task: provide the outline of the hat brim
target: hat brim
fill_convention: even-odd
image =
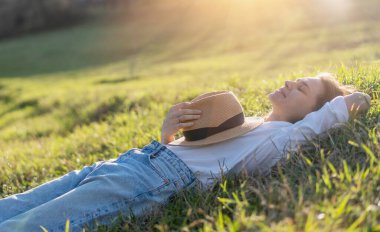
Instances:
[[[259,126],[259,125],[263,123],[263,119],[262,118],[254,117],[245,117],[245,122],[241,125],[224,131],[208,137],[204,139],[193,141],[187,141],[186,142],[185,137],[182,137],[169,143],[169,145],[180,146],[202,146],[221,142],[230,139],[234,138],[247,133],[252,130]]]

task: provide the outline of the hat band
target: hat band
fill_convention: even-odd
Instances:
[[[242,112],[238,114],[223,122],[223,123],[216,127],[208,127],[200,128],[183,132],[186,141],[195,141],[199,140],[204,139],[210,136],[232,128],[243,124],[245,119],[244,114],[243,112]]]

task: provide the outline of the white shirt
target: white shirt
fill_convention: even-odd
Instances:
[[[345,102],[344,97],[339,96],[327,103],[320,109],[305,116],[305,118],[293,124],[285,121],[271,121],[265,122],[253,130],[243,135],[223,142],[205,146],[193,147],[165,145],[171,150],[181,159],[182,159],[193,172],[198,180],[206,187],[214,183],[215,179],[219,179],[222,175],[228,172],[239,173],[244,170],[250,173],[258,173],[265,174],[269,172],[271,167],[281,160],[286,158],[287,154],[297,150],[297,146],[305,143],[316,136],[322,134],[338,123],[343,123],[348,121],[349,115]]]

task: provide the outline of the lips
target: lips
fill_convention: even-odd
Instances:
[[[283,96],[285,99],[286,97],[285,93],[282,87],[279,91]]]

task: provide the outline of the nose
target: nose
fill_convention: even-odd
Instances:
[[[294,81],[285,81],[285,84],[286,88],[293,88],[296,84],[296,82]]]

